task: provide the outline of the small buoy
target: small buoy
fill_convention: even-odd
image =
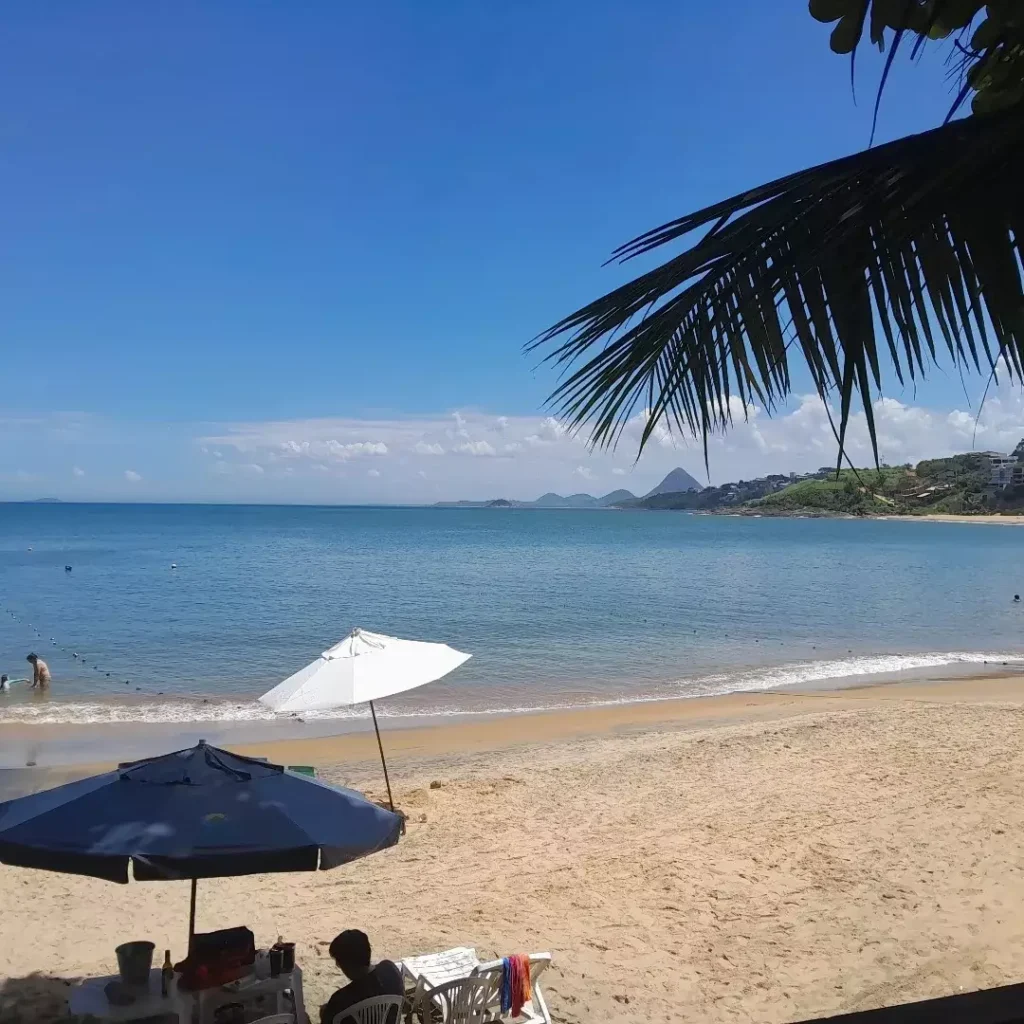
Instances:
[[[177,567],[176,563],[171,563],[170,567],[172,570],[177,569]]]
[[[30,553],[33,549],[30,545],[27,549]]]

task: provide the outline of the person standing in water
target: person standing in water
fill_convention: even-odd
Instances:
[[[48,690],[51,682],[51,675],[48,666],[44,660],[40,658],[34,653],[30,653],[27,657],[27,661],[33,665],[33,671],[32,688],[44,691]]]

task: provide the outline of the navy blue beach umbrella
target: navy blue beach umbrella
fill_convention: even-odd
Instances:
[[[114,771],[0,803],[0,863],[84,875],[127,884],[130,872],[136,880],[192,879],[190,942],[194,929],[196,879],[261,873],[326,870],[395,845],[401,832],[401,818],[357,793],[290,772],[282,767],[217,749],[201,741],[196,747],[124,765]]]

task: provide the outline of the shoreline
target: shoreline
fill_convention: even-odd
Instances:
[[[972,514],[931,513],[918,515],[873,513],[861,515],[812,507],[783,511],[764,510],[756,508],[725,508],[710,510],[680,509],[653,509],[648,511],[666,511],[683,512],[694,515],[704,515],[728,518],[797,519],[828,519],[832,520],[952,523],[972,523],[978,525],[1024,526],[1024,514],[1002,514],[994,513]]]
[[[823,711],[846,711],[887,703],[951,703],[1024,699],[1024,665],[1016,668],[987,668],[953,676],[925,672],[912,679],[860,682],[840,688],[788,688],[517,713],[402,726],[382,723],[381,735],[389,768],[455,763],[464,758],[518,748],[566,744],[585,739],[657,732],[679,732],[789,719]],[[186,728],[168,725],[146,736],[147,751],[113,759],[94,756],[76,759],[54,759],[0,768],[0,800],[12,795],[11,787],[31,778],[33,790],[59,783],[42,779],[70,779],[112,769],[117,763],[189,746],[203,739],[247,756],[267,757],[271,762],[350,769],[350,778],[375,785],[381,772],[376,736],[370,728],[327,734],[257,738],[237,736],[213,723],[193,723]],[[140,731],[137,726],[122,723],[79,726],[0,725],[0,745],[41,750],[51,743],[58,750],[76,750],[76,739],[89,739],[85,751],[120,740],[125,751],[131,746],[123,741]]]
[[[694,676],[671,685],[654,683],[634,688],[634,692],[606,691],[584,684],[561,695],[536,686],[511,702],[494,697],[488,700],[486,687],[473,691],[474,700],[445,701],[424,706],[406,702],[377,708],[383,731],[390,733],[454,728],[516,730],[515,720],[560,715],[634,715],[645,706],[659,707],[660,719],[690,714],[675,705],[702,707],[754,694],[830,693],[868,687],[1024,673],[1024,649],[997,651],[959,651],[863,654],[776,663],[770,661]],[[154,750],[180,749],[203,740],[219,746],[263,746],[275,742],[351,738],[372,735],[370,714],[365,706],[339,709],[340,714],[276,716],[246,695],[201,700],[197,697],[95,697],[63,694],[50,700],[0,704],[0,769],[137,760],[151,755]],[[534,699],[547,692],[547,702]]]
[[[922,520],[931,522],[954,523],[966,522],[985,525],[1024,526],[1024,515],[1018,514],[1001,515],[997,514],[964,515],[931,513],[923,516],[903,515],[881,515],[873,517],[877,519],[899,521],[917,521]]]
[[[517,747],[565,743],[602,736],[687,731],[783,719],[823,711],[845,711],[884,701],[901,702],[955,703],[965,700],[1000,700],[1024,698],[1024,671],[1005,671],[951,679],[859,685],[837,690],[750,691],[701,697],[563,710],[528,712],[485,720],[381,730],[388,762],[431,760],[497,751]],[[312,766],[361,765],[379,769],[379,754],[373,732],[280,740],[259,744],[241,744],[238,751]]]

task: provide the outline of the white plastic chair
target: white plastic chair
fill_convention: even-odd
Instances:
[[[349,1021],[353,1021],[357,1024],[399,1024],[404,997],[399,995],[384,995],[370,998],[353,1005],[338,1013],[333,1019],[332,1024],[345,1024]]]
[[[500,1010],[500,997],[503,969],[503,960],[497,960],[478,965],[472,972],[472,977],[486,977],[492,979],[498,996],[490,1008],[492,1020],[513,1020],[520,1024],[552,1024],[550,1014],[539,983],[539,978],[551,963],[552,957],[550,953],[529,954],[530,970],[531,1000],[525,1004],[519,1017],[502,1017]]]
[[[457,979],[427,990],[419,1009],[424,1020],[431,1020],[430,1010],[434,1007],[440,1010],[443,1024],[485,1024],[493,1019],[489,1009],[500,997],[500,978],[496,991],[494,979],[490,976]]]

